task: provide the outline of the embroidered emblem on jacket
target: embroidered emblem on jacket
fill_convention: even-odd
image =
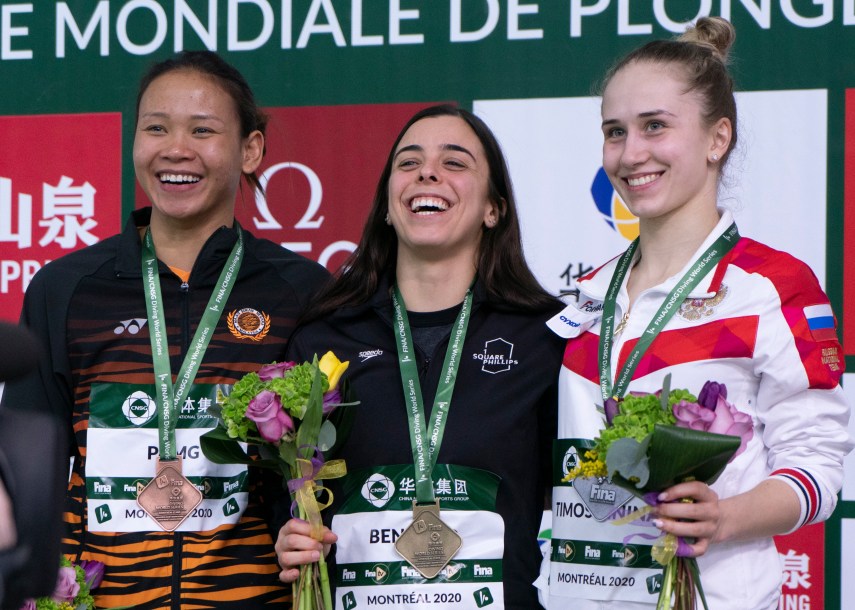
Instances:
[[[716,294],[712,297],[705,299],[687,299],[682,303],[678,312],[680,316],[689,321],[696,321],[704,317],[708,317],[713,314],[715,309],[726,297],[729,291],[728,287],[722,284]]]
[[[243,308],[229,313],[227,317],[227,325],[232,335],[239,339],[249,339],[255,341],[261,341],[268,333],[270,329],[270,318],[266,313],[250,308]]]

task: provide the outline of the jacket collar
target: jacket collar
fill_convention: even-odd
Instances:
[[[223,226],[215,231],[205,243],[191,271],[191,279],[198,284],[213,284],[219,275],[222,265],[229,255],[237,239],[237,233],[234,227]],[[118,277],[141,277],[141,245],[140,228],[149,226],[152,208],[146,207],[132,212],[120,236],[115,270]],[[244,243],[253,237],[244,229],[243,233]],[[169,270],[163,263],[158,263],[161,274]]]
[[[620,257],[617,256],[602,266],[580,279],[577,284],[580,291],[580,301],[583,297],[598,301],[603,301],[608,290],[611,279]],[[734,221],[732,213],[728,209],[718,208],[721,216],[719,221],[690,259],[684,268],[652,290],[667,294],[672,290],[674,286],[683,276],[701,255]],[[730,261],[731,250],[716,266],[710,269],[686,298],[697,299],[704,299],[713,297],[719,290],[723,273]],[[625,293],[625,285],[620,291]],[[640,253],[636,252],[636,261]]]

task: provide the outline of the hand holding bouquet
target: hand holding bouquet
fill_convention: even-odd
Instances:
[[[588,451],[564,480],[571,480],[577,477],[610,477],[612,482],[643,498],[650,506],[642,512],[628,516],[615,523],[622,524],[639,519],[656,505],[659,493],[679,483],[690,481],[713,483],[730,460],[741,453],[753,435],[753,423],[750,416],[740,412],[726,400],[727,392],[725,385],[707,381],[697,398],[685,389],[670,390],[670,375],[665,378],[662,390],[654,394],[631,393],[621,400],[608,399],[604,406],[606,426],[595,441],[594,448]],[[653,548],[654,559],[665,567],[663,581],[656,610],[670,610],[673,596],[675,610],[687,610],[696,608],[696,593],[700,595],[703,606],[707,607],[695,558],[682,556],[686,551],[686,543],[669,534],[659,538]]]
[[[320,511],[332,502],[331,494],[322,485],[321,480],[342,477],[346,472],[344,462],[340,460],[325,461],[324,454],[333,448],[339,435],[333,419],[343,424],[336,408],[356,403],[343,403],[339,382],[349,363],[340,361],[332,352],[328,352],[319,360],[298,364],[291,362],[263,365],[259,371],[247,374],[234,385],[228,396],[218,397],[217,414],[220,426],[201,436],[201,447],[207,458],[216,463],[237,463],[275,469],[281,472],[293,497],[292,516],[306,520],[311,524],[313,538],[321,541],[323,528]],[[327,568],[322,554],[318,563],[302,567],[300,578],[294,585],[294,610],[332,610]],[[257,445],[259,456],[249,456],[239,442]]]

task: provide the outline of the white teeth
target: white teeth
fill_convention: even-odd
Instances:
[[[173,174],[160,174],[159,178],[161,182],[175,184],[195,183],[200,181],[199,177],[189,175]]]
[[[655,180],[659,177],[659,174],[650,174],[635,178],[628,178],[627,181],[629,185],[634,187],[643,185],[651,182]]]
[[[434,197],[417,197],[412,200],[410,204],[412,212],[420,214],[434,214],[440,212],[446,211],[449,207],[448,203],[442,199]]]

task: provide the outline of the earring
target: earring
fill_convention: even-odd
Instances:
[[[496,220],[494,218],[490,218],[485,221],[486,228],[490,229],[494,228],[496,224]]]
[[[714,162],[718,161],[719,157],[720,156],[716,153],[713,153],[711,157],[711,160]]]
[[[391,219],[389,213],[387,212],[385,216],[385,222],[387,225],[391,225]]]

